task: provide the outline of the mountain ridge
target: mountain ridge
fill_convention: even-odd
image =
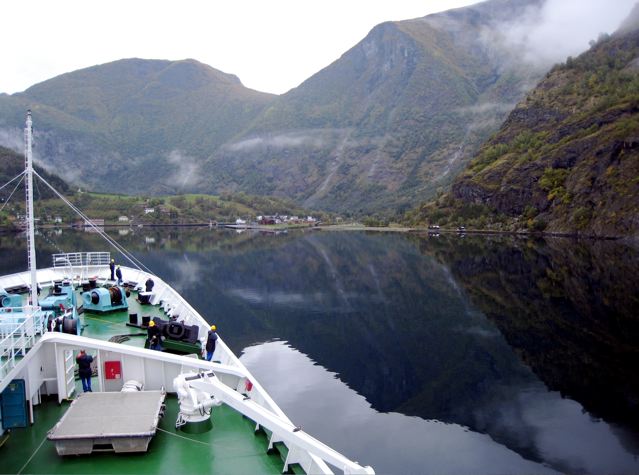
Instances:
[[[48,165],[63,174],[69,181],[101,191],[160,193],[202,192],[206,193],[245,192],[285,197],[310,207],[353,214],[401,212],[444,189],[506,116],[508,111],[543,74],[543,70],[525,63],[489,32],[543,4],[541,0],[491,1],[407,21],[382,23],[340,58],[284,95],[274,96],[245,88],[237,78],[192,60],[173,61],[128,59],[88,68],[51,79],[17,95],[0,97],[0,127],[9,128],[21,123],[23,111],[30,105]]]

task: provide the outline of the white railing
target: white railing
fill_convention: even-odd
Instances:
[[[105,266],[109,265],[111,257],[109,252],[78,252],[74,253],[52,254],[53,266],[54,268],[61,267],[83,267],[104,265]]]
[[[38,337],[46,331],[46,325],[44,325],[44,316],[39,307],[32,308],[15,308],[11,309],[13,312],[7,312],[8,309],[2,309],[0,317],[0,382],[15,366],[20,357],[24,356],[29,349],[35,345]],[[14,312],[24,312],[21,316],[8,316]]]
[[[110,252],[77,252],[71,253],[52,254],[53,268],[57,270],[65,269],[68,277],[76,277],[82,280],[89,276],[89,267],[93,268],[101,266],[107,267],[111,259]]]

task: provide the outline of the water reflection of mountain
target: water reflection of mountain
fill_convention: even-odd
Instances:
[[[245,252],[200,254],[196,265],[193,259],[162,254],[163,271],[185,296],[222,329],[225,339],[235,351],[262,341],[284,339],[322,366],[338,373],[340,378],[369,401],[379,411],[396,412],[465,425],[481,432],[492,432],[494,437],[532,459],[540,459],[530,438],[496,425],[493,416],[524,389],[537,382],[535,377],[517,358],[498,331],[479,313],[472,310],[447,269],[434,259],[422,256],[417,246],[401,235],[313,234],[283,241],[281,246],[244,246]],[[199,276],[186,285],[181,276]]]
[[[584,242],[562,239],[534,242],[509,239],[492,240],[482,239],[466,239],[462,244],[420,242],[424,253],[434,255],[449,265],[457,281],[461,282],[472,301],[499,329],[524,362],[552,389],[578,401],[593,415],[639,430],[639,378],[636,371],[639,361],[639,347],[635,339],[639,329],[639,279],[639,252],[623,243],[602,241]]]

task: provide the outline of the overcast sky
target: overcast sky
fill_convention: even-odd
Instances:
[[[193,58],[228,73],[236,74],[245,86],[265,92],[282,93],[294,87],[335,60],[365,37],[374,26],[384,21],[415,18],[439,11],[471,4],[478,0],[137,0],[12,0],[3,2],[0,35],[0,92],[12,93],[22,91],[34,84],[63,73],[124,58],[167,59],[173,60]],[[534,18],[534,24],[522,23],[504,32],[518,44],[529,41],[528,51],[550,51],[561,60],[586,48],[588,39],[593,39],[602,31],[611,32],[628,12],[635,0],[548,0],[544,13]],[[554,38],[555,42],[549,48],[547,38]]]
[[[2,4],[2,27],[0,31],[0,92],[12,93],[24,90],[34,84],[63,73],[124,58],[167,59],[174,60],[192,58],[228,73],[236,74],[245,86],[265,92],[284,93],[335,60],[365,37],[375,25],[384,21],[421,17],[434,12],[471,4],[478,0],[154,0],[9,0]]]

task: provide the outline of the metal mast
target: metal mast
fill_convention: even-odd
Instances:
[[[25,138],[25,168],[26,178],[25,182],[26,204],[26,226],[28,253],[28,269],[30,273],[31,279],[30,300],[33,307],[38,306],[37,292],[36,263],[34,230],[33,186],[32,136],[32,126],[31,111],[28,109],[24,134]]]

